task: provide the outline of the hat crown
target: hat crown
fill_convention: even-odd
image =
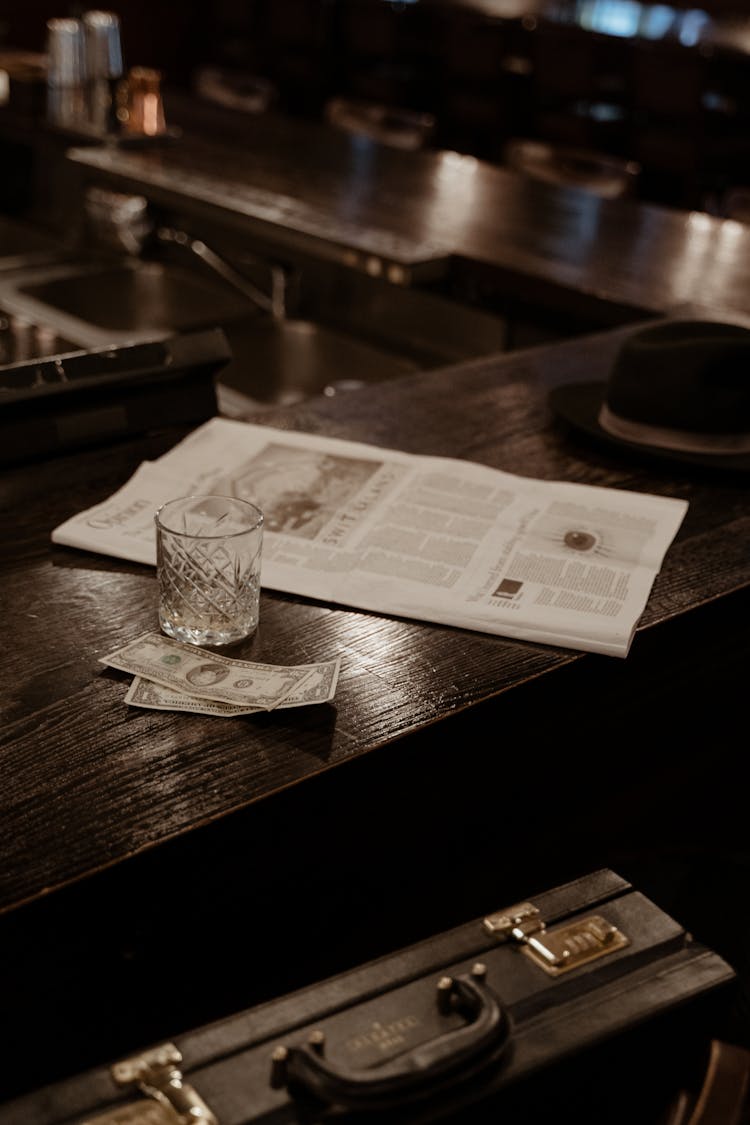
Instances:
[[[727,433],[750,432],[750,329],[737,325],[694,321],[654,326],[635,333],[624,342],[615,360],[605,397],[609,411],[632,422],[700,433]]]
[[[564,383],[551,391],[552,405],[563,418],[598,439],[630,451],[712,468],[746,471],[750,470],[750,328],[736,323],[687,319],[660,322],[632,331],[617,350],[607,381],[581,384]]]
[[[690,321],[653,326],[635,333],[624,342],[615,360],[604,399],[611,413],[635,423],[705,434],[733,434],[750,431],[750,328],[716,322]]]

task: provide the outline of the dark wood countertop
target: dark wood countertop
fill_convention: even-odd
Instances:
[[[743,831],[744,784],[736,785],[750,641],[750,512],[746,480],[638,462],[582,442],[551,417],[545,388],[559,381],[605,376],[625,328],[568,342],[476,361],[258,415],[253,421],[432,454],[468,458],[520,474],[653,492],[689,499],[689,510],[655,584],[627,659],[599,656],[369,613],[263,591],[259,631],[241,655],[281,664],[342,656],[342,675],[332,704],[235,719],[132,709],[123,703],[128,677],[100,665],[98,657],[156,623],[156,582],[153,569],[50,544],[50,531],[66,517],[112,494],[143,460],[158,457],[182,435],[165,432],[2,472],[4,534],[0,547],[5,634],[0,753],[0,932],[4,954],[0,985],[14,1040],[6,1052],[0,1100],[330,975],[600,866],[613,866],[668,906],[676,886],[659,880],[658,856],[682,849],[717,849]]]
[[[750,228],[740,223],[629,200],[603,200],[590,193],[527,180],[501,167],[448,151],[402,152],[351,138],[321,123],[277,115],[215,114],[193,103],[194,109],[177,99],[178,121],[186,127],[181,139],[143,149],[110,146],[73,149],[69,155],[87,180],[99,178],[128,190],[142,190],[157,203],[187,213],[209,213],[254,234],[289,242],[357,268],[389,276],[393,266],[400,267],[406,280],[453,257],[483,265],[504,281],[508,294],[569,304],[573,300],[592,309],[623,308],[636,315],[670,315],[686,307],[704,307],[734,318],[750,313]]]
[[[264,592],[261,625],[247,658],[290,664],[342,655],[343,671],[334,704],[234,720],[132,710],[123,704],[126,678],[99,665],[96,658],[155,623],[156,584],[151,569],[50,545],[49,533],[62,519],[114,492],[143,458],[152,458],[172,444],[176,436],[166,435],[58,458],[3,473],[7,533],[1,544],[6,617],[6,671],[3,681],[2,786],[0,790],[0,910],[8,910],[324,771],[490,700],[532,679],[579,662],[601,663],[574,652],[339,608]],[[405,378],[355,393],[258,416],[263,423],[351,438],[419,452],[468,458],[528,475],[652,491],[690,499],[689,513],[655,586],[641,625],[649,628],[748,586],[750,575],[746,481],[694,481],[689,473],[632,465],[609,454],[598,455],[561,433],[550,416],[541,382],[601,374],[607,369],[619,336],[614,333]],[[626,664],[639,652],[639,633]]]

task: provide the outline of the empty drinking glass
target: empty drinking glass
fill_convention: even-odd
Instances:
[[[196,644],[221,645],[237,642],[251,634],[258,626],[262,539],[264,518],[261,510],[249,501],[217,495],[194,495],[169,501],[160,507],[155,515],[160,626],[166,634],[180,641]]]

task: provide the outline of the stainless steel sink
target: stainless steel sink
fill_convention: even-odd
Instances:
[[[345,390],[479,355],[503,350],[505,326],[502,320],[427,293],[351,277],[348,273],[331,277],[322,272],[308,271],[306,290],[295,306],[298,316],[281,318],[260,310],[256,302],[221,279],[166,262],[130,259],[55,264],[0,272],[0,312],[42,326],[79,348],[98,348],[160,339],[180,332],[218,325],[226,331],[234,358],[218,375],[219,406],[222,412],[238,416],[252,409]]]
[[[188,329],[208,326],[247,314],[249,302],[232,291],[204,281],[201,277],[158,262],[135,261],[113,265],[60,265],[0,275],[0,304],[9,311],[31,317],[39,323],[50,325],[81,344],[103,345],[126,340],[152,339]]]
[[[379,382],[418,370],[418,366],[413,360],[327,328],[319,323],[301,319],[276,320],[266,317],[254,317],[224,325],[234,358],[220,374],[217,390],[220,409],[227,415],[239,416],[251,409],[295,402],[319,394],[332,395],[348,391],[368,383]]]
[[[70,316],[81,318],[98,327],[119,332],[170,332],[211,323],[247,312],[247,303],[231,294],[226,295],[197,279],[155,263],[145,263],[136,268],[115,267],[101,272],[62,276],[20,286],[18,292]]]
[[[218,397],[221,411],[237,416],[253,408],[295,401],[320,393],[336,393],[365,383],[390,378],[419,368],[416,362],[304,318],[279,320],[257,310],[246,297],[196,274],[164,263],[134,260],[114,265],[58,265],[0,274],[0,308],[8,315],[46,328],[50,339],[68,340],[77,348],[97,347],[159,339],[182,331],[217,325],[225,329],[234,357],[219,375]]]

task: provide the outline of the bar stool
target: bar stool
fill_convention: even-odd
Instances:
[[[528,32],[518,20],[496,16],[470,6],[440,5],[435,25],[436,109],[438,120],[436,146],[470,153],[492,162],[499,159],[505,142],[511,137],[532,131],[533,66],[529,53]]]
[[[431,110],[433,97],[433,5],[404,3],[399,0],[348,0],[337,5],[336,40],[336,88],[334,94],[389,105]]]
[[[248,74],[240,70],[208,65],[198,67],[193,77],[193,90],[201,98],[218,105],[249,114],[260,114],[265,112],[278,100],[279,92],[274,83],[260,75]]]
[[[636,162],[606,155],[589,149],[571,147],[525,138],[514,138],[506,144],[503,155],[505,165],[531,178],[560,186],[582,189],[593,193],[605,199],[615,199],[635,194],[640,168]]]
[[[631,136],[629,151],[642,167],[641,187],[652,200],[687,209],[701,208],[708,181],[706,173],[708,162],[718,156],[721,129],[706,105],[705,95],[709,88],[709,58],[698,46],[687,46],[670,41],[635,41],[630,52],[630,74]]]
[[[541,18],[528,38],[533,69],[532,99],[533,134],[563,145],[589,147],[608,152],[625,153],[627,144],[627,125],[628,111],[626,76],[627,41],[576,26]]]
[[[325,107],[325,118],[330,124],[348,133],[365,137],[390,147],[412,151],[425,147],[435,130],[436,122],[434,115],[359,99],[337,97],[329,100]]]
[[[334,38],[338,7],[333,0],[262,0],[259,28],[268,76],[278,88],[280,106],[296,114],[313,118],[318,116],[325,101],[335,88],[333,77],[335,47]]]

